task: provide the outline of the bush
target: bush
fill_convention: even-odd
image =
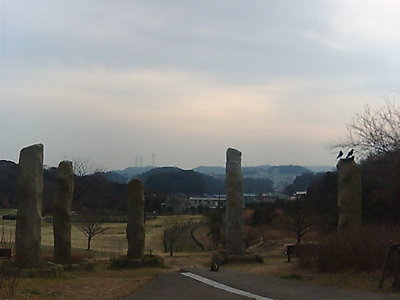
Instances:
[[[256,254],[254,257],[256,262],[259,263],[264,263],[264,260],[262,256]]]
[[[94,269],[95,265],[93,262],[86,261],[88,262],[83,262],[79,264],[80,268],[81,268],[86,271],[92,271]]]
[[[142,260],[143,267],[144,266],[156,266],[158,267],[163,266],[164,263],[163,258],[157,255],[145,255]]]
[[[110,259],[110,267],[115,269],[128,268],[152,267],[157,266],[162,266],[163,264],[163,259],[160,257],[156,255],[146,255],[141,259],[136,259],[128,258],[127,256],[123,256],[115,258]]]
[[[117,258],[112,258],[110,261],[110,267],[113,268],[119,269],[122,268],[138,268],[143,266],[141,260],[139,259],[133,259],[129,258],[126,256],[122,256]]]
[[[372,272],[382,269],[383,262],[388,244],[391,240],[400,241],[400,226],[376,225],[369,225],[333,234],[328,236],[320,243],[318,247],[314,247],[312,251],[306,251],[299,256],[299,264],[301,268],[314,269],[321,272],[336,272],[343,271]],[[394,261],[389,264],[394,266]]]
[[[0,299],[2,295],[3,296],[10,296],[15,294],[17,285],[17,281],[19,277],[21,270],[14,262],[10,261],[4,261],[0,263]]]

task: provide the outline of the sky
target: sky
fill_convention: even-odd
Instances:
[[[63,1],[0,0],[0,158],[18,162],[19,150],[34,143],[43,143],[45,148],[44,160],[47,165],[55,166],[63,159],[87,160],[103,169],[120,169],[135,165],[135,158],[143,157],[143,165],[151,164],[153,152],[156,165],[191,168],[201,165],[224,166],[226,148],[232,147],[242,151],[242,164],[247,166],[267,164],[334,165],[336,155],[327,146],[346,133],[346,125],[365,105],[378,106],[388,99],[398,100],[400,89],[400,0],[325,0],[321,1],[223,0],[136,0],[75,0]]]

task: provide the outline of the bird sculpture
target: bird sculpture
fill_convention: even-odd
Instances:
[[[338,159],[343,156],[343,152],[344,151],[340,150],[336,158]]]
[[[354,151],[354,149],[351,149],[346,156],[346,159],[351,159],[353,155]]]

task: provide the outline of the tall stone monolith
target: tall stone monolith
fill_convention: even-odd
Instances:
[[[25,148],[20,151],[18,170],[17,189],[18,208],[16,226],[16,262],[22,266],[34,266],[39,263],[41,242],[42,201],[43,193],[43,144],[36,144]]]
[[[54,261],[61,264],[71,262],[71,225],[70,221],[71,215],[71,209],[74,187],[74,179],[73,166],[71,161],[61,161],[57,170],[55,196],[53,202],[53,223],[54,245]]]
[[[235,149],[229,148],[226,153],[226,180],[225,184],[226,188],[226,209],[225,232],[225,244],[226,254],[231,255],[242,255],[244,252],[244,241],[243,218],[243,179],[241,165],[241,152]]]
[[[362,224],[361,215],[362,198],[361,193],[361,171],[359,165],[352,159],[340,159],[337,164],[338,174],[338,198],[337,202],[338,206],[338,231],[344,230],[358,226]]]
[[[144,208],[145,202],[143,186],[142,181],[135,179],[130,181],[128,185],[128,221],[126,231],[128,242],[128,247],[127,256],[130,258],[134,258],[139,259],[143,258],[144,252],[145,238],[144,215]]]

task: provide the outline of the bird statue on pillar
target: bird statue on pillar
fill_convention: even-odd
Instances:
[[[351,149],[346,156],[346,159],[354,159],[353,152],[354,154],[354,149]]]
[[[338,159],[342,157],[343,156],[343,152],[344,151],[340,150],[336,158]]]

